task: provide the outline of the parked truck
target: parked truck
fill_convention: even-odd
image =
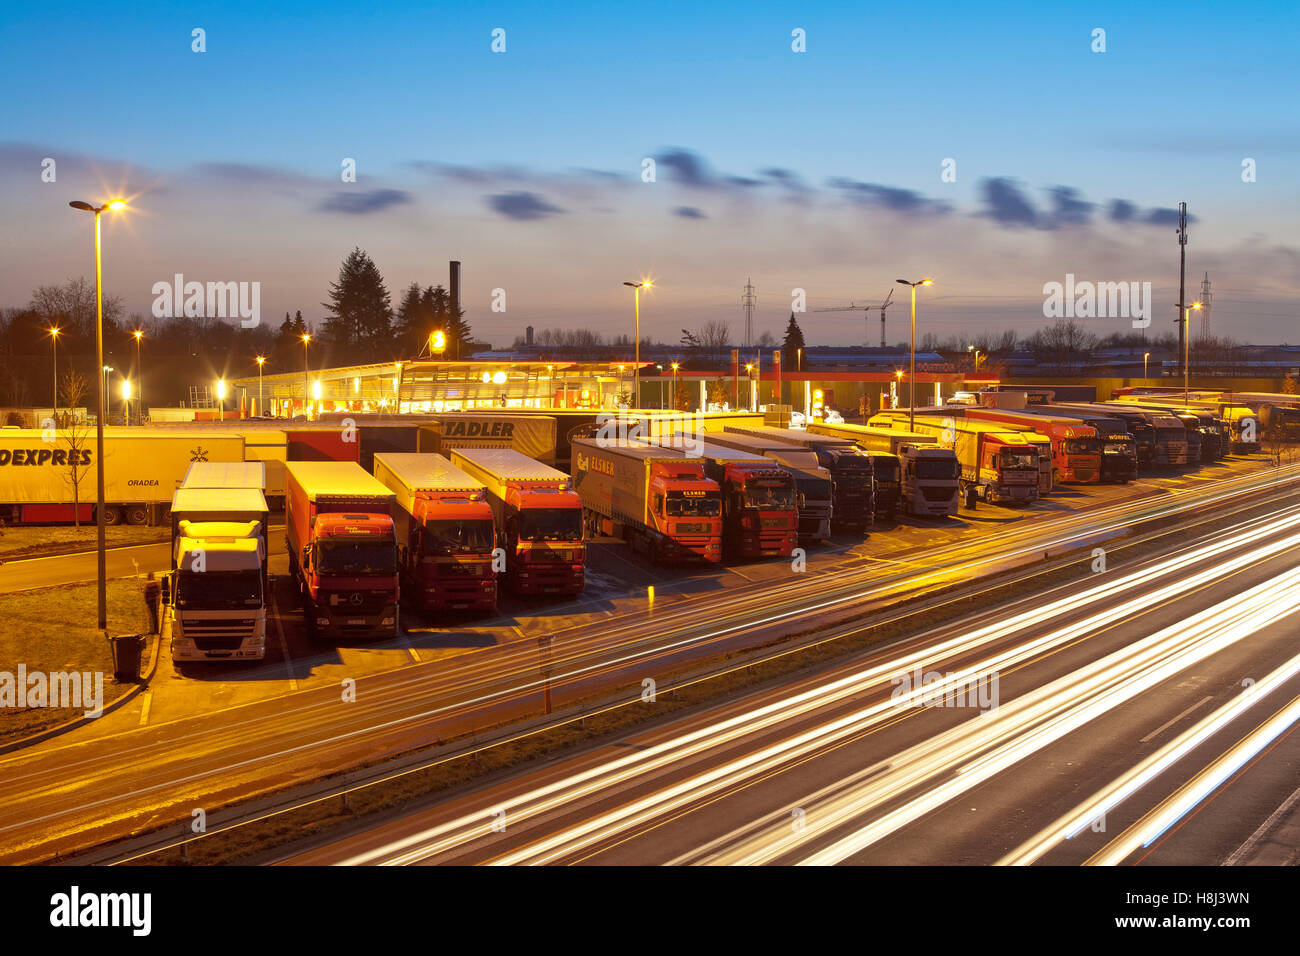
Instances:
[[[1085,412],[1056,412],[1042,405],[1027,405],[1020,413],[1057,419],[1089,426],[1096,432],[1101,449],[1100,464],[1100,481],[1126,483],[1136,478],[1138,471],[1138,460],[1137,445],[1129,431],[1126,423],[1118,418]]]
[[[678,450],[703,462],[705,475],[718,484],[723,498],[723,554],[740,559],[790,556],[798,542],[798,505],[793,476],[787,469],[762,456],[741,450],[713,444],[702,436],[675,436],[656,439],[653,444]]]
[[[495,521],[485,486],[439,454],[379,453],[374,455],[374,477],[394,494],[396,506],[394,516],[404,593],[422,610],[429,612],[452,611],[493,612],[497,603],[497,585],[492,556],[496,545]]]
[[[593,438],[576,436],[570,439],[574,483],[582,500],[588,531],[621,537],[658,562],[673,564],[685,561],[721,562],[722,556],[722,498],[718,484],[705,475],[704,461],[674,449],[651,444],[606,442]]]
[[[1102,403],[1096,407],[1117,411],[1133,409],[1145,417],[1152,429],[1155,438],[1154,459],[1153,464],[1157,466],[1170,466],[1185,465],[1200,459],[1200,435],[1195,427],[1189,428],[1180,418],[1156,408],[1148,408],[1120,403]]]
[[[286,539],[291,573],[298,583],[308,635],[312,637],[397,636],[400,592],[394,519],[395,494],[354,462],[292,461],[286,464]]]
[[[1058,414],[1066,416],[1076,413],[1083,413],[1120,419],[1126,426],[1129,434],[1135,441],[1139,470],[1147,470],[1158,465],[1168,465],[1171,452],[1176,455],[1177,447],[1171,447],[1171,442],[1183,442],[1185,458],[1185,440],[1181,434],[1176,439],[1168,427],[1158,435],[1152,421],[1152,415],[1136,407],[1109,405],[1101,403],[1054,403],[1042,406],[1046,414]],[[1179,423],[1178,432],[1183,432]]]
[[[231,659],[256,660],[265,657],[267,573],[266,502],[260,488],[238,487],[238,477],[230,477],[231,484],[220,485],[220,476],[208,475],[204,482],[211,487],[185,487],[175,492],[171,512],[173,527],[172,570],[164,579],[164,601],[172,610],[170,649],[175,662]]]
[[[1038,499],[1040,483],[1039,451],[1022,433],[1007,430],[996,423],[975,421],[951,416],[944,418],[916,414],[914,428],[955,452],[960,468],[960,490],[969,507],[977,495],[987,502],[1028,503]],[[873,417],[868,424],[889,427],[891,422],[901,428],[909,424],[907,411],[885,413]]]
[[[715,446],[745,451],[758,455],[786,468],[792,474],[798,496],[798,538],[807,541],[826,541],[831,537],[832,509],[832,478],[829,470],[820,464],[814,451],[804,446],[757,436],[724,431],[703,433],[709,443]]]
[[[97,440],[94,426],[81,422],[57,429],[0,429],[0,522],[11,524],[42,524],[94,522],[97,491]],[[231,434],[210,434],[202,431],[113,426],[104,428],[105,524],[164,524],[174,493],[179,487],[193,462],[243,462],[243,437]]]
[[[1050,439],[1054,483],[1098,483],[1101,479],[1101,441],[1095,429],[1076,420],[1007,409],[996,409],[968,406],[965,410],[965,418],[1000,423],[1015,431],[1041,433]]]
[[[874,507],[874,461],[850,439],[801,430],[765,426],[727,425],[724,432],[752,436],[811,449],[820,465],[828,470],[832,484],[832,526],[861,534],[873,523]]]
[[[1129,405],[1163,412],[1178,418],[1183,424],[1189,439],[1189,458],[1194,462],[1198,459],[1193,453],[1192,434],[1199,435],[1199,461],[1206,462],[1220,461],[1231,451],[1232,437],[1228,422],[1209,408],[1192,406],[1181,401],[1181,396],[1151,396],[1133,395],[1116,397],[1112,400],[1114,404]]]
[[[570,477],[511,448],[453,448],[449,456],[452,463],[483,484],[498,527],[502,532],[506,558],[506,581],[514,593],[525,595],[569,595],[581,593],[585,586],[585,554],[582,500],[572,487]]]
[[[872,457],[876,475],[876,515],[882,518],[887,510],[891,518],[901,505],[905,513],[916,516],[944,516],[957,514],[959,471],[954,450],[940,446],[932,436],[900,427],[878,427],[849,424],[828,424],[823,422],[810,424],[809,430],[819,434],[833,435],[853,440]],[[881,475],[892,475],[892,487],[889,479]]]

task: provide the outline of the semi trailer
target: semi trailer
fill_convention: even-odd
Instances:
[[[864,532],[874,522],[874,461],[850,439],[813,433],[809,431],[765,426],[727,425],[723,432],[751,436],[809,449],[815,454],[819,464],[829,472],[832,485],[831,526],[858,533]]]
[[[808,426],[811,432],[846,438],[855,442],[872,457],[876,475],[876,515],[881,517],[888,513],[892,518],[900,506],[905,513],[916,516],[944,516],[958,514],[960,473],[954,450],[939,445],[931,435],[907,430],[903,427],[875,427],[868,425],[815,423]],[[892,489],[888,478],[882,479],[882,474],[893,474]]]
[[[307,631],[310,637],[394,637],[398,634],[400,590],[394,515],[395,494],[354,462],[296,461],[286,465],[286,541],[291,572],[298,584]]]
[[[496,545],[495,521],[485,485],[437,454],[379,453],[374,455],[374,477],[394,494],[396,506],[394,516],[404,593],[422,610],[430,612],[449,611],[493,612],[497,603],[497,584],[492,560]]]
[[[703,461],[668,447],[638,443],[607,443],[595,438],[573,436],[570,440],[574,483],[582,502],[589,531],[623,538],[657,562],[702,561],[715,564],[722,560],[722,498],[718,483],[706,476]]]
[[[1101,479],[1101,441],[1094,427],[1070,419],[1007,409],[984,408],[969,405],[963,410],[966,418],[1000,423],[1013,430],[1024,432],[1033,432],[1047,436],[1050,440],[1053,470],[1053,483],[1098,483]]]
[[[570,477],[511,448],[453,448],[448,456],[453,464],[484,485],[497,527],[501,529],[506,558],[505,578],[512,592],[523,595],[572,595],[581,593],[585,586],[585,554],[582,500],[573,489]]]

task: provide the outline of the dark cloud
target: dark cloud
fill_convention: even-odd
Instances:
[[[718,184],[714,177],[710,174],[704,161],[699,155],[683,149],[672,149],[656,157],[656,164],[669,168],[676,182],[691,188],[715,188]]]
[[[1126,200],[1116,199],[1111,201],[1108,214],[1109,218],[1112,222],[1127,222],[1132,220],[1137,214],[1137,208],[1135,204]]]
[[[729,176],[723,181],[728,185],[746,188],[765,185],[762,180],[738,176]]]
[[[548,203],[538,194],[526,190],[487,196],[488,205],[495,211],[506,218],[518,221],[529,221],[541,219],[551,214],[562,213],[563,210]]]
[[[1087,225],[1091,220],[1096,204],[1079,199],[1077,189],[1065,186],[1055,186],[1048,190],[1052,199],[1051,228],[1057,228],[1063,225]]]
[[[1008,178],[996,177],[983,179],[979,186],[985,208],[981,215],[991,218],[1000,225],[1013,227],[1020,226],[1036,226],[1039,220],[1038,213],[1015,181]]]
[[[708,215],[696,207],[681,206],[673,209],[673,215],[683,218],[692,219],[708,219]]]
[[[774,167],[760,170],[761,175],[789,189],[801,191],[805,191],[809,188],[800,176],[791,170]]]
[[[1143,218],[1143,222],[1150,225],[1167,226],[1177,227],[1179,220],[1179,212],[1177,208],[1158,207],[1147,210]],[[1189,223],[1196,222],[1195,217],[1190,214],[1186,217]]]
[[[409,203],[413,200],[409,193],[394,189],[379,189],[367,191],[338,191],[318,207],[323,211],[336,212],[354,215],[364,215],[380,211],[387,208]]]
[[[856,202],[873,205],[894,211],[927,214],[944,214],[952,211],[947,204],[926,198],[921,193],[911,190],[858,181],[842,177],[828,179],[827,186],[840,191]]]

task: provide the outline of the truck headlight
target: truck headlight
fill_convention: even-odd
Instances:
[[[382,618],[381,625],[390,625],[394,623],[394,618],[390,617]]]
[[[320,617],[316,619],[317,626],[328,626],[330,622],[329,618],[325,617]]]

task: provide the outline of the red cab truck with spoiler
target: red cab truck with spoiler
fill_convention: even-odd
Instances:
[[[485,486],[439,454],[375,453],[374,476],[395,495],[397,508],[394,516],[399,544],[399,561],[407,593],[421,610],[429,611],[462,610],[484,612],[496,610],[497,585],[491,562],[496,544],[494,517]]]
[[[1095,428],[1080,421],[1009,409],[969,406],[964,409],[966,418],[1004,424],[1008,429],[1023,432],[1036,432],[1047,436],[1051,441],[1053,469],[1053,482],[1098,483],[1101,479],[1101,460],[1102,444]]]
[[[595,532],[620,536],[659,563],[679,563],[683,561],[721,562],[722,503],[719,485],[705,475],[704,462],[673,449],[636,442],[607,442],[595,437],[574,437],[570,439],[572,468],[577,491],[583,502],[588,528]]]
[[[579,595],[585,588],[585,554],[582,501],[573,488],[569,476],[510,448],[455,448],[450,450],[450,462],[484,485],[498,527],[503,531],[506,556],[506,579],[513,593],[524,595]]]
[[[658,439],[654,444],[682,452],[703,462],[705,474],[718,484],[723,498],[723,543],[725,551],[738,558],[789,557],[797,545],[798,527],[798,506],[794,478],[787,469],[762,456],[739,450],[711,444],[700,437],[676,436]]]
[[[392,516],[395,494],[353,462],[287,462],[286,466],[286,533],[290,570],[298,582],[309,636],[397,636],[399,588],[395,528]]]

